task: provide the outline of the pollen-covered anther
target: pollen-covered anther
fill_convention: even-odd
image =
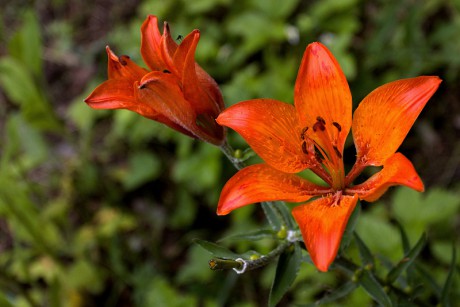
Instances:
[[[342,129],[340,124],[336,122],[331,123],[337,128],[338,132],[341,132]]]
[[[300,135],[301,140],[305,140],[305,135],[309,128],[308,126],[307,126],[303,128]]]

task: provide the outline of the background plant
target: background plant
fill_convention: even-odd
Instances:
[[[226,217],[216,217],[215,210],[221,186],[236,171],[216,147],[191,140],[158,124],[126,111],[93,111],[82,102],[88,93],[106,77],[106,56],[104,47],[107,43],[119,54],[126,53],[140,64],[140,25],[148,13],[170,22],[174,36],[183,35],[198,27],[202,33],[196,60],[220,83],[227,106],[249,98],[268,97],[293,102],[292,88],[305,45],[316,40],[324,42],[339,60],[346,74],[356,103],[377,86],[395,79],[425,74],[438,75],[445,80],[440,89],[428,104],[400,150],[411,159],[427,187],[427,192],[419,194],[398,187],[378,204],[364,205],[355,230],[374,256],[376,276],[385,276],[387,263],[396,264],[404,255],[404,246],[414,247],[424,231],[427,238],[414,266],[431,274],[431,279],[415,276],[427,286],[419,300],[428,303],[459,301],[458,273],[451,274],[452,245],[459,247],[459,175],[460,146],[457,135],[460,128],[459,75],[459,4],[454,1],[281,1],[254,1],[234,2],[225,0],[125,1],[24,1],[10,2],[2,9],[0,39],[0,272],[1,302],[16,306],[120,306],[205,305],[257,306],[266,304],[276,267],[272,265],[239,276],[232,271],[212,272],[206,263],[212,256],[191,240],[198,238],[214,242],[226,236],[268,227],[261,208],[253,205],[239,210]],[[279,305],[300,305],[320,300],[334,289],[345,289],[349,276],[335,271],[319,275],[311,264],[303,262],[293,285]],[[276,240],[267,238],[256,241],[226,240],[221,243],[236,253],[252,250],[265,254],[275,247]],[[338,305],[369,305],[372,299],[361,286],[337,301]],[[353,239],[347,253],[357,263],[361,261],[359,240]],[[244,150],[247,146],[236,134],[229,134],[231,145]],[[354,147],[349,143],[345,157],[353,157]],[[403,226],[409,244],[404,242],[399,226]],[[443,286],[450,283],[450,290],[443,297]]]

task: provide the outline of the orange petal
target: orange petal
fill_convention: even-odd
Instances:
[[[143,23],[141,27],[141,53],[144,61],[148,66],[152,70],[162,71],[166,67],[162,58],[160,49],[161,35],[158,26],[158,21],[157,16],[149,15]]]
[[[328,190],[328,189],[314,184],[296,175],[284,173],[272,168],[266,164],[257,164],[246,167],[237,173],[227,182],[222,191],[219,201],[217,212],[218,215],[225,215],[237,208],[250,204],[265,201],[272,201],[279,200],[293,202],[300,202],[305,201],[316,195]]]
[[[385,193],[389,187],[396,185],[404,185],[422,193],[424,190],[424,185],[412,164],[402,153],[396,153],[385,161],[383,168],[381,171],[375,174],[363,183],[355,186],[347,190],[347,193],[354,193],[358,194],[359,198],[366,201],[371,202],[375,201]]]
[[[205,87],[202,81],[209,82],[210,76],[207,80],[199,79],[197,73],[197,65],[195,61],[195,52],[200,36],[199,30],[195,30],[185,37],[175,52],[173,57],[174,65],[181,76],[182,77],[183,91],[185,98],[192,103],[193,107],[197,114],[207,114],[213,116],[213,121],[221,111],[220,102],[213,100],[216,98],[222,100],[222,96],[216,97],[209,94],[216,94],[216,90],[210,93],[206,91],[210,86],[208,85]],[[217,86],[215,82],[212,85]]]
[[[218,124],[230,127],[239,133],[259,156],[267,163],[278,170],[289,173],[297,173],[311,166],[311,162],[306,154],[302,153],[302,141],[300,137],[301,133],[298,123],[295,109],[292,105],[271,99],[255,99],[242,102],[232,106],[221,113],[217,119]]]
[[[97,109],[125,109],[130,107],[136,104],[136,100],[134,94],[134,87],[133,83],[129,80],[125,79],[111,79],[104,82],[95,89],[84,101],[91,107]]]
[[[327,271],[330,265],[335,258],[339,248],[341,239],[349,218],[357,203],[358,196],[342,196],[334,195],[328,197],[320,198],[308,203],[294,208],[292,213],[299,226],[307,249],[313,262],[318,269],[323,272]],[[339,203],[334,205],[337,197],[341,197]]]
[[[174,54],[179,46],[177,44],[171,36],[169,26],[165,21],[164,26],[163,33],[160,44],[160,53],[166,69],[179,76],[181,75],[174,65],[173,58]]]
[[[108,55],[108,79],[118,79],[123,78],[128,80],[133,83],[137,80],[140,80],[148,71],[134,63],[129,57],[130,56],[123,55],[119,57],[115,55],[109,47],[110,46],[106,46],[106,50]]]
[[[343,147],[351,125],[352,113],[352,100],[350,90],[345,76],[335,58],[325,46],[317,42],[308,45],[304,54],[299,70],[295,86],[295,91],[294,95],[296,108],[298,113],[300,125],[303,127],[309,127],[309,132],[312,133],[312,128],[318,120],[318,117],[325,121],[326,130],[329,135],[329,139],[337,141],[335,145],[342,155],[343,153]],[[329,147],[324,142],[324,140],[316,138],[314,134],[308,135],[325,149]],[[335,154],[330,151],[329,154]]]
[[[156,110],[160,110],[162,114],[185,129],[189,131],[198,138],[210,143],[221,146],[224,136],[223,128],[216,125],[212,127],[215,131],[197,125],[197,115],[189,102],[184,98],[180,84],[180,80],[174,75],[170,73],[159,72],[155,71],[148,74],[142,79],[138,87],[136,87],[135,92],[139,100],[143,103],[150,106]]]
[[[357,159],[366,165],[382,165],[390,157],[394,154],[406,136],[418,116],[429,99],[437,89],[441,81],[438,77],[428,76],[422,76],[416,78],[404,79],[392,82],[379,87],[369,94],[360,104],[354,113],[353,124],[353,135],[357,152]]]

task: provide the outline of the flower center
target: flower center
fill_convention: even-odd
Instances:
[[[340,124],[334,121],[328,124],[321,116],[317,116],[316,121],[311,128],[307,126],[302,129],[301,136],[301,142],[302,150],[305,154],[310,155],[312,159],[316,160],[319,165],[330,175],[331,179],[329,183],[333,189],[339,191],[345,188],[345,183],[344,169],[342,155],[337,146],[339,134],[342,129]],[[318,174],[318,169],[312,168],[313,171]],[[324,179],[322,175],[320,177]]]

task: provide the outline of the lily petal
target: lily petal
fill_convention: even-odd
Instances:
[[[328,190],[326,188],[316,185],[296,175],[284,173],[272,168],[266,164],[255,164],[247,167],[241,170],[232,177],[226,184],[222,190],[218,205],[217,215],[225,215],[236,209],[246,205],[263,201],[272,201],[279,200],[293,202],[303,202],[320,193]]]
[[[392,82],[379,87],[372,92],[363,100],[355,111],[352,125],[353,135],[357,152],[357,161],[365,165],[382,165],[390,157],[394,154],[406,136],[418,116],[429,99],[438,88],[441,81],[438,77],[430,76],[415,77],[417,78],[404,79]]]
[[[158,26],[158,21],[157,16],[149,15],[143,23],[141,27],[141,54],[145,63],[146,63],[151,70],[161,71],[166,68],[163,60],[161,56],[160,48],[161,36]]]
[[[164,22],[163,34],[161,38],[160,47],[160,53],[166,69],[179,76],[182,75],[177,69],[173,61],[173,57],[178,47],[178,45],[171,36],[169,26],[167,22]]]
[[[312,130],[319,117],[324,120],[330,140],[336,140],[336,147],[342,155],[343,153],[343,147],[351,126],[352,114],[352,99],[350,90],[345,76],[337,61],[330,51],[322,44],[317,42],[308,45],[304,54],[299,70],[295,86],[294,99],[301,127],[310,127],[309,134]],[[318,139],[313,133],[308,135],[324,148],[328,148],[328,144],[324,144],[324,139]]]
[[[142,103],[135,94],[134,87],[131,81],[123,79],[110,79],[98,86],[84,101],[91,107],[95,109],[126,109],[137,113],[145,117],[162,123],[182,133],[191,137],[195,137],[193,134],[168,118],[148,104]]]
[[[124,79],[109,79],[97,87],[84,101],[91,107],[95,109],[126,109],[136,104],[136,100],[134,94],[134,84],[130,80]]]
[[[129,80],[133,83],[137,80],[139,80],[149,71],[139,66],[131,60],[130,60],[129,56],[123,55],[119,57],[115,55],[111,49],[106,45],[106,49],[108,57],[108,79],[119,79],[121,78]]]
[[[184,98],[180,84],[180,81],[174,74],[155,71],[149,73],[143,77],[141,81],[135,89],[136,94],[140,102],[150,106],[156,110],[161,110],[161,113],[175,123],[191,133],[196,137],[208,142],[220,146],[223,141],[223,129],[212,130],[200,128],[197,124],[197,116],[189,101]]]
[[[396,153],[386,160],[381,171],[375,174],[363,183],[355,186],[347,190],[348,193],[356,193],[360,199],[370,202],[375,201],[383,195],[389,187],[397,185],[403,185],[420,192],[424,192],[424,186],[422,181],[410,161],[402,153]]]
[[[349,218],[356,205],[358,200],[358,196],[341,196],[339,204],[335,204],[337,195],[320,198],[308,203],[294,208],[292,213],[299,226],[307,249],[315,266],[321,271],[326,272],[336,256],[339,248],[341,239]]]
[[[221,113],[216,121],[221,125],[227,126],[238,132],[247,142],[254,151],[269,165],[281,171],[289,173],[297,173],[311,166],[312,162],[306,154],[302,152],[302,145],[300,136],[301,132],[297,121],[296,110],[292,105],[271,99],[256,99],[241,102],[232,106]]]
[[[193,106],[197,114],[203,114],[212,115],[213,119],[212,118],[213,123],[215,118],[220,112],[220,102],[214,100],[215,97],[209,95],[206,90],[209,86],[205,88],[198,78],[197,71],[198,66],[195,61],[195,51],[200,38],[200,34],[199,30],[194,30],[184,38],[174,54],[173,61],[182,79],[184,97],[189,101],[193,102]],[[221,94],[218,99],[223,100]],[[218,88],[214,81],[215,88]],[[214,94],[215,92],[210,93]]]

